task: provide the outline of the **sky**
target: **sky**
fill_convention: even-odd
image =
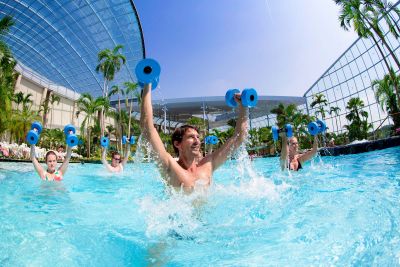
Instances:
[[[338,20],[339,8],[332,0],[203,0],[199,1],[189,0],[136,0],[135,4],[141,21],[145,41],[146,57],[156,59],[161,65],[159,92],[154,94],[156,98],[168,99],[172,98],[210,96],[223,96],[229,88],[237,88],[241,90],[245,88],[255,88],[259,95],[278,96],[302,96],[314,83],[358,37],[354,32],[346,32],[341,28]]]

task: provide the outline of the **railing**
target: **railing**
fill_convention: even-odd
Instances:
[[[400,115],[400,112],[395,112],[397,113],[388,114],[385,118],[375,130],[374,129],[373,135],[374,139],[372,140],[376,140],[377,138],[376,139],[376,134],[378,131],[382,126],[386,120],[393,116],[397,116]]]

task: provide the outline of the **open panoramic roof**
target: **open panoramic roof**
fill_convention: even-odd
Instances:
[[[11,48],[16,59],[24,66],[55,83],[80,93],[85,92],[98,96],[102,94],[103,79],[101,74],[96,73],[95,69],[98,63],[97,55],[99,51],[107,48],[112,49],[120,43],[124,46],[122,52],[126,57],[127,61],[112,83],[117,84],[127,81],[135,81],[134,68],[139,60],[145,57],[145,49],[141,25],[133,1],[125,0],[53,0],[49,1],[27,0],[16,1],[12,0],[0,0],[0,16],[11,15],[16,24],[4,38]]]

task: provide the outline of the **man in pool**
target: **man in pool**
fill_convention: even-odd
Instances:
[[[212,173],[228,159],[233,151],[235,151],[243,142],[247,135],[247,130],[248,108],[243,107],[241,103],[241,99],[239,94],[235,95],[235,100],[238,104],[239,117],[236,126],[234,135],[228,140],[218,149],[212,153],[203,157],[201,151],[201,143],[198,130],[194,126],[186,125],[176,129],[172,136],[173,149],[178,153],[179,159],[175,160],[166,150],[162,141],[153,123],[153,111],[151,101],[151,84],[148,84],[143,87],[141,110],[141,127],[143,136],[149,141],[156,155],[156,160],[163,176],[169,184],[175,187],[182,187],[189,190],[194,188],[195,184],[210,185],[212,177]]]
[[[55,151],[51,150],[46,153],[45,160],[47,166],[47,170],[44,170],[43,168],[36,158],[35,151],[35,145],[31,146],[30,156],[35,169],[39,175],[42,180],[51,181],[60,181],[63,179],[63,175],[66,173],[69,163],[71,157],[72,151],[71,147],[67,146],[67,153],[63,162],[61,166],[56,171],[57,163],[57,155]]]
[[[121,159],[121,155],[117,152],[112,152],[111,155],[112,159],[111,160],[111,164],[108,163],[106,159],[106,153],[107,149],[105,147],[103,150],[101,159],[103,164],[107,169],[110,172],[122,172],[125,165],[127,163],[130,151],[130,145],[128,142],[126,154],[123,160]]]
[[[289,143],[285,133],[279,133],[282,138],[282,146],[280,160],[281,169],[283,170],[287,169],[297,171],[302,168],[302,164],[309,160],[316,155],[318,148],[318,140],[317,135],[314,136],[314,140],[312,149],[302,154],[299,154],[299,147],[298,138],[294,137],[289,138]]]

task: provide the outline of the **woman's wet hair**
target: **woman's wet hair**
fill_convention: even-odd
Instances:
[[[120,153],[119,153],[115,151],[111,152],[111,158],[114,158],[114,156],[120,156],[121,157]]]
[[[48,156],[52,155],[56,156],[57,159],[57,154],[52,150],[51,150],[47,152],[45,156],[45,160],[47,163],[48,157]]]
[[[175,153],[178,157],[179,155],[179,151],[177,147],[175,147],[174,142],[174,141],[178,141],[180,143],[182,140],[184,135],[188,129],[193,129],[199,132],[198,128],[194,126],[190,125],[184,125],[180,127],[175,129],[175,130],[171,137],[172,143],[174,150]]]

